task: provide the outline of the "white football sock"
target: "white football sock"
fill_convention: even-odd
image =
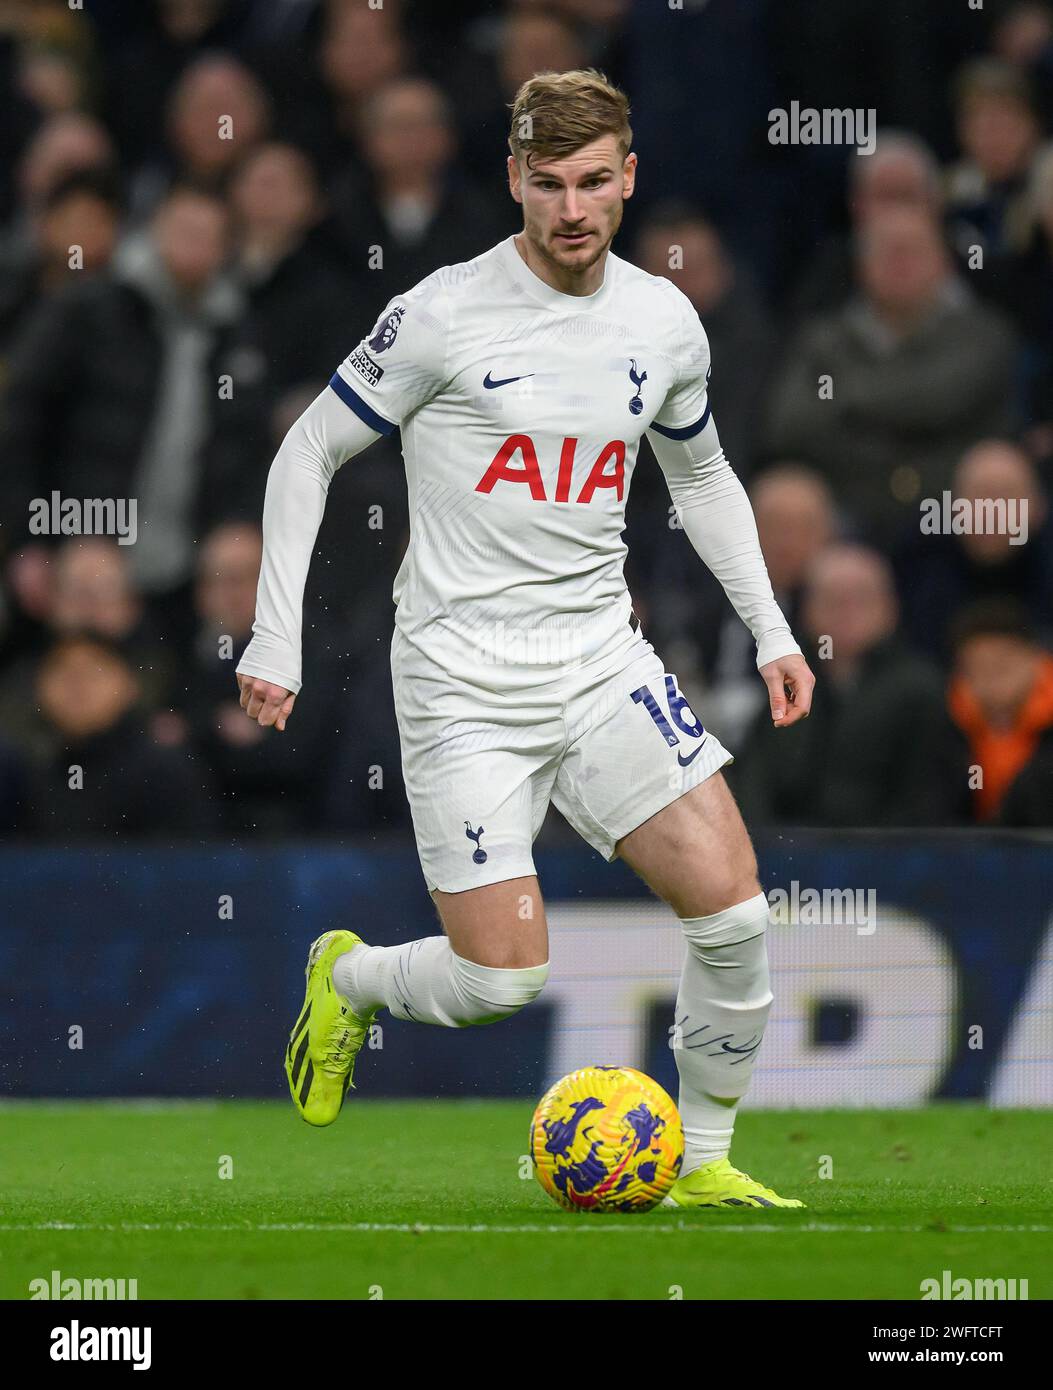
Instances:
[[[488,1023],[510,1016],[538,996],[548,976],[549,964],[519,969],[496,969],[469,962],[454,953],[446,936],[432,936],[394,947],[358,945],[337,959],[332,970],[335,989],[347,998],[356,1012],[362,1013],[385,1007],[397,1018],[449,1027],[460,1027]]]
[[[685,1156],[682,1175],[729,1154],[738,1102],[747,1090],[772,1001],[766,947],[769,906],[764,894],[759,895],[715,915],[682,920],[687,949],[676,1005],[673,1047],[680,1078],[679,1106],[685,1134]]]

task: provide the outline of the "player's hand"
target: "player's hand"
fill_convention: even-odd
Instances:
[[[237,679],[240,690],[240,705],[250,719],[254,720],[262,727],[274,726],[279,731],[283,732],[297,696],[285,688],[256,677],[237,673]]]
[[[792,654],[766,664],[759,670],[768,688],[771,716],[776,728],[787,727],[807,717],[810,710],[815,679],[803,656]]]

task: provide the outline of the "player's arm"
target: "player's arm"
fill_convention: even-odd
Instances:
[[[331,481],[340,465],[379,438],[381,433],[348,408],[331,387],[327,387],[290,428],[269,470],[263,513],[263,550],[253,636],[236,668],[243,710],[262,725],[283,729],[301,684],[301,641],[303,592]]]
[[[409,294],[392,301],[381,316],[372,336],[362,342],[340,367],[328,386],[291,428],[275,458],[268,477],[263,514],[263,552],[253,636],[236,668],[243,710],[262,725],[283,730],[301,684],[302,596],[330,484],[337,469],[383,434],[389,433],[438,390],[444,378],[446,339],[441,297],[430,277]]]
[[[712,416],[708,398],[709,347],[695,314],[682,382],[672,392],[647,433],[665,476],[678,517],[694,549],[721,584],[736,612],[749,628],[757,644],[757,666],[768,688],[773,723],[783,728],[808,715],[814,679],[774,597],[748,496],[724,455]]]

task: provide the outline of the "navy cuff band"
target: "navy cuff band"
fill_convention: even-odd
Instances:
[[[335,373],[330,380],[329,385],[345,404],[366,424],[372,429],[381,434],[388,435],[398,427],[375,412],[339,374]]]
[[[681,428],[666,427],[653,422],[649,428],[666,437],[675,440],[683,440],[693,437],[704,429],[710,418],[711,408],[708,402],[704,413],[698,421],[688,426]]]

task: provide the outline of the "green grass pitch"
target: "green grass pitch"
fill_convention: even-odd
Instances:
[[[797,1298],[918,1299],[920,1281],[950,1268],[954,1277],[1028,1279],[1031,1300],[1053,1297],[1053,1250],[1049,1163],[1053,1115],[954,1105],[890,1112],[745,1112],[739,1121],[734,1160],[764,1181],[809,1203],[807,1211],[680,1213],[663,1208],[642,1216],[596,1217],[564,1213],[548,1200],[522,1165],[531,1106],[525,1102],[387,1102],[353,1098],[330,1130],[311,1131],[285,1103],[255,1102],[149,1104],[28,1102],[0,1105],[0,1297],[25,1300],[34,1277],[136,1278],[139,1298],[501,1299],[505,1298],[648,1299]],[[818,1176],[826,1155],[831,1177]]]

